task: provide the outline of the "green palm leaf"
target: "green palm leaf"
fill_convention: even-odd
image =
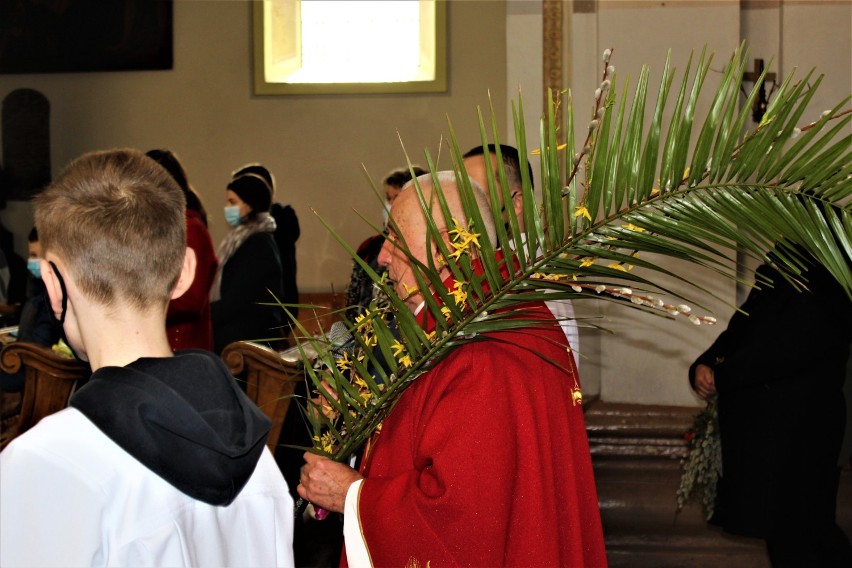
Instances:
[[[537,196],[529,179],[522,100],[511,108],[521,164],[525,235],[514,216],[501,214],[502,202],[511,213],[508,177],[498,150],[497,177],[488,167],[486,192],[492,212],[480,212],[450,123],[449,153],[469,227],[457,226],[449,213],[432,155],[425,153],[435,191],[426,195],[416,182],[413,187],[426,217],[428,258],[417,260],[392,219],[389,239],[411,261],[419,290],[430,290],[421,313],[416,318],[381,275],[370,269],[329,226],[325,225],[389,299],[385,308],[374,302],[360,320],[343,320],[355,338],[351,354],[343,358],[322,347],[327,338],[306,338],[320,354],[315,361],[303,358],[313,388],[327,399],[326,413],[314,402],[308,410],[318,451],[340,461],[350,457],[376,429],[410,383],[461,344],[488,339],[486,333],[532,324],[517,308],[530,301],[557,299],[611,301],[666,317],[688,316],[694,324],[713,322],[712,317],[695,315],[680,301],[696,305],[711,292],[689,281],[698,300],[677,294],[660,283],[678,274],[657,258],[668,258],[700,265],[731,279],[737,277],[731,266],[735,249],[762,260],[773,248],[778,267],[790,280],[801,281],[802,249],[823,263],[852,296],[852,174],[848,98],[810,124],[801,124],[820,79],[786,77],[755,130],[743,130],[760,81],[740,108],[739,89],[749,53],[741,45],[726,65],[704,119],[696,117],[712,58],[703,52],[694,66],[691,57],[675,91],[676,73],[666,60],[655,99],[649,97],[650,70],[643,69],[632,97],[625,86],[616,96],[616,78],[607,53],[586,139],[577,145],[573,135],[576,120],[571,93],[550,93],[540,131],[541,197]],[[478,112],[482,144],[501,143],[493,108],[488,121]],[[459,238],[448,245],[442,238],[440,216],[448,228],[479,233],[478,246]],[[448,290],[438,274],[445,263],[459,287]],[[493,242],[480,228],[489,213],[497,227]],[[434,331],[424,331],[423,318],[434,320]],[[561,109],[564,122],[556,123]]]

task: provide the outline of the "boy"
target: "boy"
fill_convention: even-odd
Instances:
[[[271,424],[244,395],[219,359],[207,352],[188,350],[173,354],[166,337],[165,320],[168,301],[181,295],[191,284],[196,258],[186,246],[183,194],[163,167],[134,149],[89,153],[75,160],[35,201],[35,216],[43,251],[41,273],[53,313],[63,327],[68,345],[94,370],[90,381],[70,398],[69,408],[46,418],[0,453],[0,566],[54,566],[106,565],[111,566],[277,566],[292,565],[292,499],[265,442]]]

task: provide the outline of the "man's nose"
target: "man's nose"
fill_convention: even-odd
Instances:
[[[382,267],[387,268],[389,265],[391,256],[389,250],[389,242],[386,240],[381,249],[377,258],[377,263]]]

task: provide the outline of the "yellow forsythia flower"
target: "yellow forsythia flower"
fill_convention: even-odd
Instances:
[[[394,340],[393,344],[391,346],[392,351],[393,349],[393,353],[394,357],[398,357],[401,353],[405,352],[405,348],[403,344],[397,340]]]
[[[343,355],[340,359],[336,361],[336,365],[338,369],[342,372],[352,368],[352,361],[348,352],[344,351]]]
[[[468,253],[471,245],[479,248],[480,245],[478,241],[479,233],[473,233],[469,231],[472,226],[472,221],[468,228],[463,228],[456,219],[452,218],[454,228],[449,231],[451,239],[451,246],[455,249],[449,256],[457,260],[463,254]]]
[[[418,287],[409,287],[406,283],[402,282],[403,286],[407,296],[409,297],[418,291]]]
[[[468,295],[464,288],[466,283],[462,281],[455,281],[453,287],[453,289],[450,293],[454,298],[456,305],[463,306],[466,301]]]
[[[360,376],[356,375],[354,382],[358,389],[359,395],[364,403],[368,402],[373,396],[365,380]]]
[[[329,454],[333,453],[334,447],[334,440],[330,432],[327,432],[322,435],[322,437],[316,436],[312,437],[315,444],[315,447],[319,447],[325,452]]]
[[[355,322],[357,331],[362,331],[366,329],[371,326],[371,313],[369,310],[355,317]]]
[[[368,334],[363,337],[364,342],[367,347],[375,347],[377,344],[377,337],[376,335],[371,333],[372,334]]]

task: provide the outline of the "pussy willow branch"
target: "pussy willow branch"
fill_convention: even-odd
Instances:
[[[614,48],[610,48],[605,50],[603,58],[604,66],[601,82],[595,93],[595,104],[593,112],[593,117],[589,124],[587,133],[581,150],[573,156],[573,167],[566,179],[565,188],[562,192],[562,197],[566,197],[569,192],[568,187],[576,176],[581,162],[584,155],[588,155],[591,150],[591,139],[595,134],[606,109],[601,107],[601,103],[606,100],[611,83],[608,78],[614,71],[614,67],[609,64]]]
[[[829,117],[829,120],[834,120],[848,114],[852,113],[852,108],[850,108]],[[814,127],[820,123],[823,119],[820,119],[798,129],[803,132],[808,130]]]

